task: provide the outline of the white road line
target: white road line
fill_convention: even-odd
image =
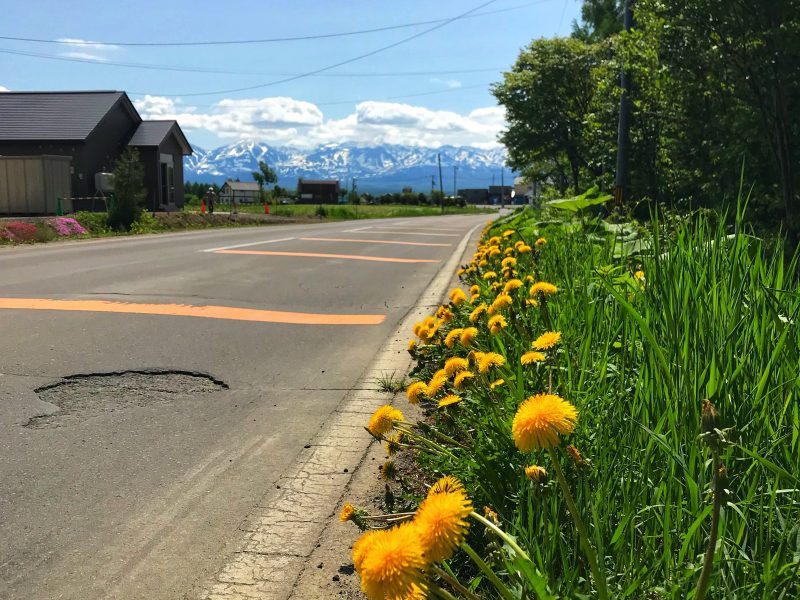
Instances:
[[[418,232],[405,231],[395,230],[379,230],[365,231],[361,230],[361,233],[370,234],[389,234],[412,235],[437,236],[440,237],[462,237],[461,235],[457,234],[436,233]],[[350,230],[347,232],[352,232],[356,230]]]
[[[197,252],[211,253],[223,250],[235,249],[240,248],[272,243],[295,240],[295,237],[288,237],[284,238],[260,241],[249,243],[206,249]]]
[[[358,232],[365,231],[373,228],[370,226],[365,226],[367,227],[356,228],[354,229],[342,230],[342,232]]]

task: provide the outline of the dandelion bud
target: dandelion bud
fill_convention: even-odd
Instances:
[[[704,399],[703,401],[701,415],[701,420],[704,433],[709,433],[718,428],[719,422],[719,413],[709,399]]]
[[[546,480],[548,475],[546,469],[540,466],[536,465],[532,465],[525,468],[525,474],[528,479],[534,482],[539,483],[544,483]]]
[[[589,466],[589,461],[583,457],[579,450],[573,445],[569,444],[566,448],[567,452],[573,461],[577,466],[582,467]]]

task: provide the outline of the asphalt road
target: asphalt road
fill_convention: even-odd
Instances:
[[[60,243],[0,250],[0,599],[193,599],[238,541],[237,527],[318,430],[465,235],[489,217],[480,215],[292,225]],[[40,390],[71,375],[150,370],[182,373],[75,379],[51,389]]]

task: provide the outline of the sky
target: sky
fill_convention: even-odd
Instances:
[[[275,145],[311,148],[327,143],[353,142],[367,146],[389,143],[434,147],[446,144],[493,148],[504,125],[504,114],[489,91],[532,39],[568,34],[581,9],[579,0],[312,0],[213,1],[201,0],[137,0],[136,4],[73,0],[0,0],[0,13],[10,17],[0,22],[0,90],[125,90],[145,119],[177,119],[192,144],[207,149],[247,139]],[[318,36],[314,39],[211,45],[125,45],[256,40]],[[374,28],[380,31],[338,36]],[[7,38],[32,38],[55,43]]]

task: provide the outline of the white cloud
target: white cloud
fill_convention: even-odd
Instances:
[[[424,107],[398,103],[370,101],[359,103],[354,112],[340,119],[326,119],[319,107],[312,103],[285,97],[273,97],[244,100],[225,99],[219,102],[206,111],[201,111],[172,98],[156,96],[146,96],[134,103],[145,119],[176,119],[187,132],[194,130],[205,130],[224,140],[248,139],[307,148],[334,142],[352,142],[365,145],[392,144],[432,147],[448,144],[488,148],[498,146],[497,137],[506,124],[502,107],[488,107],[476,109],[465,115],[450,111],[435,111]]]
[[[64,52],[59,55],[66,57],[80,59],[91,60],[101,62],[107,61],[108,59],[102,56],[90,53],[84,52]]]
[[[9,89],[3,86],[0,86],[0,92],[5,92],[10,91]]]
[[[449,79],[445,80],[438,78],[433,78],[428,81],[431,83],[443,85],[450,89],[456,89],[462,87],[462,82],[458,80],[454,79]]]
[[[73,46],[87,49],[100,50],[115,50],[119,49],[119,46],[109,44],[105,44],[88,40],[85,40],[77,38],[58,38],[57,41],[69,46]]]

